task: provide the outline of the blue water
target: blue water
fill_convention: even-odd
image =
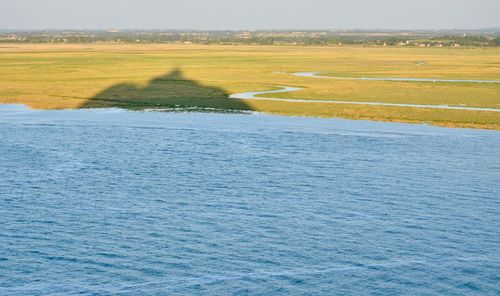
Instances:
[[[359,121],[272,116],[268,115],[135,112],[119,110],[29,111],[19,106],[3,105],[0,109],[0,295],[138,295],[193,294],[392,295],[499,295],[500,289],[500,132]]]

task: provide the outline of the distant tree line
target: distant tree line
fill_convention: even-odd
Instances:
[[[407,32],[395,31],[384,32],[380,31],[286,31],[194,31],[152,30],[148,31],[134,30],[115,31],[109,30],[85,31],[0,31],[0,42],[5,43],[89,43],[104,42],[127,43],[182,43],[205,44],[236,44],[259,45],[313,45],[317,46],[340,45],[345,44],[375,46],[484,46],[489,47],[500,46],[500,30],[463,32],[443,31],[411,31]]]

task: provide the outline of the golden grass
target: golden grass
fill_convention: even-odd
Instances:
[[[500,108],[500,84],[398,82],[338,80],[297,77],[276,72],[316,71],[336,76],[399,77],[500,80],[500,48],[397,48],[238,46],[99,44],[2,44],[0,48],[0,103],[22,103],[37,109],[108,107],[138,108],[165,107],[176,105],[210,107],[225,109],[244,109],[283,114],[426,123],[449,126],[500,129],[500,112],[424,109],[404,107],[345,105],[340,104],[296,103],[264,101],[238,101],[227,99],[228,94],[247,91],[270,89],[282,85],[304,87],[300,92],[268,95],[273,97],[422,104],[441,104],[480,107]],[[179,68],[179,77],[167,76]]]

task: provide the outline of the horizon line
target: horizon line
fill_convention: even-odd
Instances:
[[[385,28],[330,28],[258,28],[249,28],[227,29],[220,28],[218,29],[173,28],[142,28],[138,27],[134,28],[130,27],[116,28],[118,27],[92,28],[0,28],[0,31],[62,31],[66,30],[71,31],[107,31],[111,30],[134,31],[388,31],[386,32],[395,31],[469,31],[492,30],[500,30],[500,26],[496,27],[488,27],[466,28],[412,28],[414,29],[406,28],[395,28],[391,29]]]

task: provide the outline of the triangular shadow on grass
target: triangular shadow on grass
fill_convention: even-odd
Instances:
[[[103,107],[107,108],[114,107],[130,109],[171,108],[200,109],[225,111],[236,110],[251,110],[251,106],[240,100],[230,99],[228,93],[220,88],[203,85],[194,80],[187,79],[180,69],[175,69],[165,74],[154,78],[144,87],[139,87],[133,84],[123,83],[112,86],[102,91],[83,104],[80,108],[96,108]]]

